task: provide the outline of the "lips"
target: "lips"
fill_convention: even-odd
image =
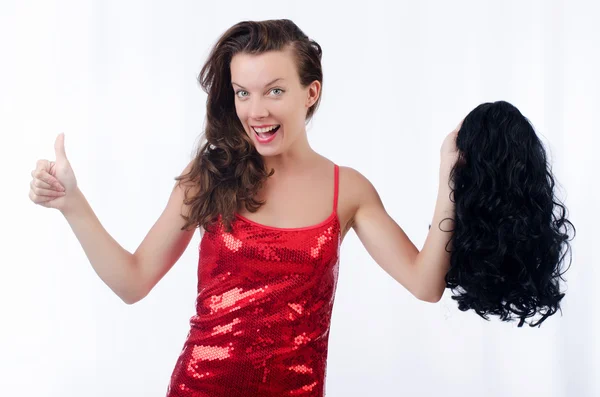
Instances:
[[[251,126],[251,127],[255,133],[256,138],[259,143],[264,144],[268,143],[274,140],[276,136],[281,127],[280,125],[273,125],[269,126]],[[263,132],[256,131],[256,128],[257,128]],[[274,127],[276,128],[269,128]]]

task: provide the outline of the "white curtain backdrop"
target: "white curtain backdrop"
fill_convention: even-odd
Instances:
[[[472,312],[460,313],[448,290],[437,304],[418,301],[374,262],[351,230],[344,242],[330,337],[327,378],[327,396],[562,397],[600,396],[600,287],[597,253],[600,195],[599,188],[600,30],[598,1],[367,1],[363,2],[283,1],[61,1],[3,0],[0,4],[0,165],[2,170],[0,312],[0,395],[46,397],[164,396],[170,376],[185,339],[194,310],[199,234],[195,236],[184,255],[146,298],[132,306],[124,304],[96,275],[68,224],[58,211],[34,205],[28,198],[29,182],[37,159],[54,159],[53,142],[64,131],[66,150],[80,186],[105,228],[125,248],[133,253],[165,206],[176,176],[190,160],[204,124],[205,98],[195,79],[215,40],[230,26],[244,19],[290,18],[323,47],[324,82],[322,104],[308,128],[309,140],[315,149],[338,164],[356,168],[375,184],[386,208],[420,250],[425,239],[436,201],[440,149],[443,139],[467,113],[482,102],[505,100],[517,106],[531,121],[547,148],[558,183],[558,196],[565,202],[577,230],[562,312],[551,317],[539,328],[516,328],[516,323],[486,322]]]

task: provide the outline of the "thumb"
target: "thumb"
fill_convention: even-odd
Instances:
[[[60,159],[66,161],[67,161],[64,145],[64,133],[60,133],[57,137],[54,144],[56,160],[58,161]]]

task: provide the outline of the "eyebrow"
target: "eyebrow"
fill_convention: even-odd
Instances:
[[[266,86],[272,85],[274,83],[280,80],[285,80],[282,78],[278,78],[274,80],[265,85]],[[247,89],[246,88],[232,81],[232,85],[236,85],[243,89]]]

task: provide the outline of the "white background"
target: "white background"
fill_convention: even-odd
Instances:
[[[516,323],[486,322],[472,312],[459,312],[448,290],[437,305],[418,301],[375,264],[352,231],[342,247],[339,281],[331,328],[327,381],[327,396],[513,396],[580,397],[600,395],[600,346],[598,244],[599,165],[600,53],[599,5],[593,1],[371,1],[358,3],[257,1],[202,2],[198,1],[1,1],[0,6],[0,158],[2,171],[0,313],[0,394],[8,396],[163,396],[194,312],[199,235],[195,235],[185,255],[143,301],[128,307],[95,274],[78,242],[60,212],[32,204],[28,197],[30,174],[38,158],[54,159],[53,143],[59,132],[65,132],[66,151],[82,189],[107,231],[124,247],[133,253],[164,207],[176,177],[190,160],[203,128],[205,97],[195,79],[215,40],[230,26],[244,19],[290,18],[323,47],[324,86],[322,104],[308,130],[311,145],[334,162],[358,169],[375,184],[389,213],[421,249],[433,215],[437,189],[440,146],[444,138],[468,112],[482,102],[506,100],[518,107],[532,122],[546,146],[559,184],[557,194],[569,208],[569,218],[577,228],[563,309],[538,328],[516,328]]]

